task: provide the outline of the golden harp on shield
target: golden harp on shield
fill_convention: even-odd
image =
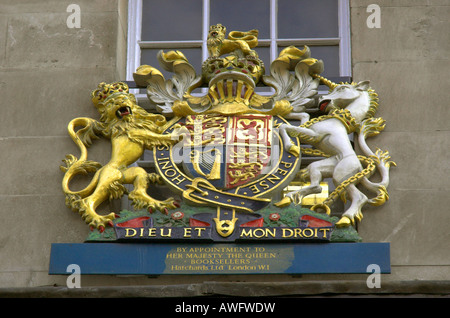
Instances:
[[[195,171],[209,180],[216,180],[220,179],[221,151],[215,148],[214,148],[203,152],[195,149],[191,151],[191,160],[193,167]],[[204,173],[200,165],[200,154],[203,158],[202,163],[206,163],[204,164],[210,167],[208,175]],[[213,158],[212,164],[211,161],[206,158]],[[214,157],[211,156],[214,151]],[[208,153],[211,153],[209,156]]]

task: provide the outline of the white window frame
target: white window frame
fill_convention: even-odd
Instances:
[[[270,39],[258,39],[258,47],[270,47],[270,54],[271,62],[278,57],[278,46],[284,46],[293,45],[298,47],[305,45],[328,45],[339,46],[339,77],[351,77],[351,60],[350,23],[349,0],[338,0],[338,37],[328,38],[306,38],[284,39],[277,39],[277,0],[270,0]],[[203,9],[202,40],[194,41],[141,41],[142,19],[142,0],[128,0],[128,32],[126,81],[134,82],[133,74],[140,65],[141,57],[141,50],[148,48],[171,49],[196,48],[202,48],[202,61],[206,60],[209,56],[206,43],[210,25],[210,0],[203,0]],[[149,110],[153,107],[150,106],[146,94],[140,94],[138,89],[131,89],[130,91],[135,94],[139,105]],[[145,161],[144,156],[137,162],[133,166],[149,167],[153,166],[152,156],[147,155],[149,160]],[[121,202],[121,209],[132,209],[130,201],[124,196]],[[323,92],[319,90],[319,94],[327,93],[327,90]],[[132,186],[126,185],[130,191]]]
[[[270,39],[258,39],[258,47],[270,47],[271,62],[278,57],[278,46],[295,45],[293,46],[314,45],[339,45],[339,76],[344,77],[351,77],[350,21],[349,4],[349,0],[338,0],[338,20],[339,36],[331,38],[309,38],[277,39],[277,0],[270,0]],[[127,66],[126,81],[133,81],[133,72],[140,66],[141,54],[141,49],[150,48],[171,49],[194,48],[202,48],[202,62],[208,58],[208,52],[206,43],[210,24],[210,0],[203,0],[203,9],[202,40],[194,41],[141,41],[142,17],[142,0],[129,0],[128,11],[128,35]]]

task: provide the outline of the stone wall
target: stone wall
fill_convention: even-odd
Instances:
[[[3,0],[0,5],[0,43],[4,44],[0,54],[2,124],[0,128],[0,159],[1,163],[0,206],[2,217],[0,240],[0,289],[19,288],[17,292],[23,294],[24,288],[56,285],[65,287],[66,277],[47,275],[51,243],[82,242],[86,236],[87,227],[77,214],[65,207],[61,186],[62,173],[58,168],[66,154],[78,154],[78,150],[67,134],[66,126],[71,119],[81,116],[97,118],[98,114],[92,105],[89,94],[102,81],[108,82],[125,79],[127,3],[121,0],[75,1],[81,8],[81,28],[68,28],[66,24],[68,1]],[[353,79],[357,81],[369,79],[381,99],[378,114],[388,122],[382,135],[370,139],[370,146],[389,150],[398,167],[391,169],[390,200],[384,206],[366,210],[359,231],[366,242],[391,242],[392,275],[383,275],[383,281],[394,283],[396,292],[401,290],[401,281],[424,280],[429,291],[435,281],[448,281],[450,277],[450,257],[446,228],[450,222],[448,211],[450,183],[449,178],[449,108],[445,100],[449,66],[449,23],[450,7],[448,1],[378,0],[381,10],[381,28],[369,29],[366,24],[368,5],[375,1],[351,0],[351,15]],[[287,294],[309,294],[307,281],[325,281],[334,283],[321,284],[319,293],[326,292],[326,286],[332,285],[335,292],[341,290],[338,286],[349,286],[344,292],[364,292],[367,275],[357,275],[249,276],[165,276],[156,278],[142,277],[92,276],[82,278],[82,287],[95,286],[175,285],[178,295],[190,295],[189,286],[206,281],[217,282],[217,290],[227,289],[230,282],[253,282],[244,286],[247,294],[256,295],[261,286],[254,282],[271,283],[275,286],[292,285]],[[97,141],[92,150],[92,157],[104,162],[109,159],[108,142]],[[417,292],[409,286],[408,293]]]
[[[449,53],[450,47],[450,19],[450,5],[448,1],[356,1],[351,1],[351,16],[353,79],[357,81],[371,79],[371,85],[379,95],[380,105],[377,115],[382,117],[387,121],[385,132],[371,139],[370,146],[388,150],[398,166],[391,169],[391,182],[389,188],[390,200],[384,206],[368,209],[358,230],[366,241],[381,242],[391,242],[391,253],[392,273],[387,279],[415,280],[420,279],[450,279],[450,258],[447,228],[449,224],[450,189],[449,130],[450,109],[446,100],[446,91],[450,81],[447,75],[450,69]],[[368,14],[365,9],[372,3],[377,3],[381,10],[381,28],[369,28],[365,25]]]
[[[2,119],[0,129],[0,156],[2,181],[0,185],[0,209],[2,217],[0,239],[0,286],[8,287],[23,286],[27,287],[53,284],[55,278],[47,276],[51,242],[72,242],[83,241],[86,231],[85,225],[77,214],[66,208],[61,189],[62,172],[58,169],[65,155],[71,153],[78,155],[78,150],[67,133],[67,125],[71,119],[81,116],[97,118],[97,113],[90,100],[90,93],[101,81],[111,81],[124,78],[125,74],[126,1],[76,1],[81,10],[81,28],[68,28],[66,22],[70,13],[65,11],[71,1],[47,1],[7,0],[0,3],[0,78]],[[92,150],[96,158],[109,159],[107,143]]]

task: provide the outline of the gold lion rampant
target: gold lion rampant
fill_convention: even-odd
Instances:
[[[252,30],[245,32],[237,31],[233,31],[229,33],[228,38],[225,38],[226,31],[226,27],[220,24],[210,26],[210,29],[207,41],[207,46],[210,57],[218,57],[222,55],[240,50],[244,56],[250,55],[251,56],[255,56],[256,52],[251,49],[257,46],[258,42],[257,35],[258,37],[258,30]]]
[[[157,146],[168,146],[174,144],[187,132],[186,128],[175,129],[172,134],[162,134],[163,128],[167,123],[163,115],[149,113],[137,105],[133,94],[128,93],[128,86],[120,81],[112,84],[101,83],[91,94],[92,100],[101,116],[99,121],[90,118],[82,117],[73,119],[68,126],[68,132],[81,151],[80,159],[72,155],[67,155],[64,161],[67,167],[61,166],[61,170],[65,173],[62,184],[66,199],[66,205],[79,213],[91,229],[96,228],[103,232],[106,225],[112,225],[117,214],[99,215],[95,210],[103,201],[121,198],[127,191],[123,184],[133,184],[134,189],[127,195],[136,209],[147,208],[167,213],[168,209],[176,208],[178,204],[172,197],[162,202],[147,195],[147,188],[150,183],[162,183],[160,176],[154,173],[149,174],[142,167],[128,167],[141,157],[145,149],[152,149]],[[112,146],[111,159],[104,167],[98,162],[87,160],[87,149],[92,143],[92,139],[103,137],[110,139]],[[70,191],[69,184],[75,175],[95,173],[89,185],[79,191]],[[75,127],[83,127],[76,131]]]

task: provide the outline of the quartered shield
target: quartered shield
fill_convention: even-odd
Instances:
[[[269,170],[273,141],[273,118],[269,115],[253,115],[228,116],[216,115],[197,115],[187,116],[185,125],[191,133],[185,142],[183,148],[183,165],[185,172],[193,178],[204,178],[218,189],[232,189],[255,180],[259,178]]]
[[[282,117],[259,114],[248,114],[232,116],[226,116],[213,114],[191,115],[174,120],[165,132],[171,132],[181,125],[186,127],[189,131],[189,135],[182,141],[172,147],[157,147],[154,152],[155,168],[162,178],[171,189],[181,194],[184,200],[193,204],[234,209],[249,212],[254,212],[266,206],[274,196],[279,195],[299,171],[301,158],[284,150],[283,142],[278,133],[278,127],[286,122]],[[294,145],[300,146],[297,138],[293,138]]]

